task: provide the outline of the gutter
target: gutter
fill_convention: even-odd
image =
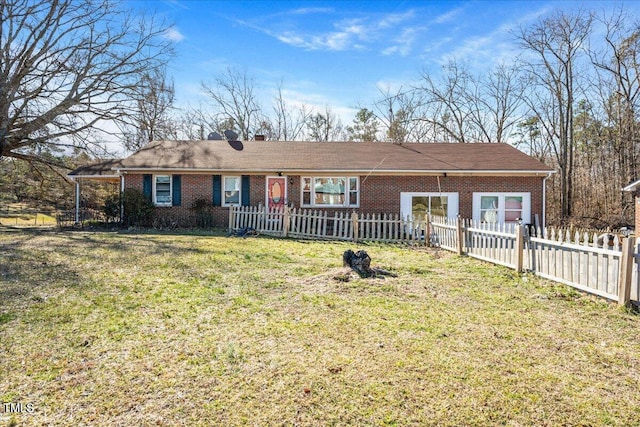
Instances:
[[[81,178],[84,179],[99,179],[103,178],[108,179],[113,179],[118,178],[122,175],[118,174],[108,175],[66,175],[70,180],[74,181]]]
[[[547,179],[551,177],[552,174],[556,173],[555,169],[554,171],[548,173],[543,179],[543,183],[542,204],[543,202],[542,211],[542,220],[541,229],[544,233],[544,230],[546,226],[546,183]]]
[[[331,174],[386,175],[418,175],[441,176],[476,176],[480,175],[491,176],[501,175],[508,176],[548,176],[556,171],[542,170],[426,170],[422,169],[416,170],[383,170],[379,169],[372,172],[371,169],[290,169],[279,168],[259,169],[229,169],[191,168],[134,167],[130,168],[117,168],[117,174],[136,173],[144,173],[163,172],[168,173],[175,172],[197,174],[205,173],[220,174],[228,173],[243,174],[312,174],[316,175],[321,174]]]

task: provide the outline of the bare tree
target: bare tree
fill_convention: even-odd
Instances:
[[[325,142],[339,140],[343,138],[343,126],[340,120],[331,110],[327,105],[324,114],[320,112],[310,115],[307,121],[307,129],[309,133],[309,138],[313,141],[320,141]]]
[[[514,145],[519,148],[542,161],[547,160],[551,154],[551,142],[545,137],[548,137],[548,133],[542,131],[541,127],[540,118],[534,115],[524,119],[516,125],[516,129],[514,133],[515,139]]]
[[[175,92],[173,82],[167,79],[165,67],[145,72],[141,77],[138,87],[138,92],[136,105],[129,116],[128,122],[123,131],[125,148],[134,151],[139,149],[153,140],[176,138],[175,125],[170,119],[170,115],[174,100]]]
[[[66,147],[78,147],[86,149],[100,146],[96,136],[106,122],[122,120],[129,112],[138,95],[136,88],[140,75],[157,68],[165,62],[172,49],[171,43],[163,36],[168,29],[151,17],[139,17],[120,8],[109,0],[5,0],[0,3],[0,156],[52,164],[52,159],[38,155],[38,149],[43,147],[50,151]]]
[[[424,142],[428,139],[429,130],[420,116],[420,106],[422,102],[419,91],[412,89],[405,90],[401,87],[392,92],[390,88],[383,89],[379,88],[382,98],[374,104],[375,111],[377,111],[376,116],[380,121],[382,126],[386,128],[385,135],[387,141],[399,143],[408,142]]]
[[[471,131],[470,108],[468,104],[469,100],[469,86],[471,82],[471,76],[465,67],[452,60],[443,67],[444,74],[440,81],[427,71],[422,71],[422,83],[415,88],[422,93],[423,104],[421,106],[422,114],[422,120],[428,123],[433,129],[432,139],[441,142],[457,142],[462,143],[469,142]]]
[[[235,68],[227,68],[226,72],[217,77],[213,83],[202,83],[202,90],[209,98],[214,111],[211,121],[217,123],[224,122],[231,129],[237,131],[242,139],[247,140],[261,128],[261,124],[264,120],[262,108],[257,98],[255,82],[246,72]]]
[[[476,141],[502,143],[507,142],[517,123],[522,119],[520,111],[523,103],[522,98],[524,86],[518,76],[518,67],[501,64],[491,70],[484,76],[473,79],[472,88],[473,92],[467,93],[469,110],[469,119],[473,125]]]
[[[511,66],[499,65],[484,75],[473,75],[467,66],[452,59],[442,69],[442,77],[437,79],[427,71],[422,72],[422,82],[414,88],[420,100],[419,118],[428,125],[427,139],[438,142],[494,142],[498,143],[506,142],[515,125],[520,118],[519,110],[522,103],[522,86],[519,81],[517,68]]]
[[[605,111],[606,121],[610,129],[609,141],[612,153],[616,157],[608,160],[612,164],[618,164],[618,174],[614,178],[614,185],[619,188],[637,179],[640,172],[640,124],[637,117],[640,112],[640,30],[637,25],[624,9],[619,9],[610,16],[605,16],[599,19],[605,29],[604,48],[590,51],[591,59],[598,72],[597,88]],[[621,196],[622,212],[625,213],[633,207],[633,198],[625,198],[622,193],[616,192]]]
[[[553,15],[542,19],[528,29],[520,29],[516,37],[520,45],[530,54],[523,63],[529,77],[528,81],[532,88],[527,101],[528,106],[540,120],[540,124],[553,142],[552,149],[560,171],[561,205],[561,216],[564,220],[572,215],[572,204],[575,145],[574,134],[574,105],[576,98],[577,87],[576,83],[577,67],[580,55],[591,32],[592,14],[580,11],[570,15],[557,10]]]
[[[273,134],[272,139],[286,141],[290,141],[299,139],[304,130],[311,113],[304,104],[294,111],[291,110],[285,99],[283,92],[282,82],[278,82],[277,93],[273,100],[273,106],[274,118],[271,127]]]
[[[202,113],[202,108],[188,107],[174,112],[171,121],[173,124],[174,139],[195,140],[202,140],[206,139],[211,129],[206,119]]]

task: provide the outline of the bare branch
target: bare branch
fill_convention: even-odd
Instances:
[[[100,144],[86,140],[105,122],[122,120],[141,97],[136,87],[141,75],[151,72],[164,64],[172,51],[171,42],[163,36],[167,28],[152,17],[137,17],[108,0],[71,0],[49,1],[9,0],[0,4],[0,156],[37,160],[42,158],[31,149],[37,144],[53,149],[57,146],[76,146],[76,141],[83,140],[87,143]]]

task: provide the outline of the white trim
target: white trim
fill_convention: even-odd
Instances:
[[[75,223],[79,223],[80,205],[80,200],[81,192],[80,185],[79,181],[75,180],[74,179],[75,185]]]
[[[271,175],[280,172],[284,174],[293,175],[320,176],[344,176],[367,175],[381,176],[396,175],[441,176],[537,176],[539,177],[555,173],[555,170],[442,170],[430,170],[378,169],[374,170],[370,169],[317,169],[313,170],[307,169],[285,169],[281,168],[273,169],[232,169],[190,168],[120,168],[116,170],[126,173],[128,172],[143,173],[175,173],[198,174],[224,174],[233,175],[237,174],[246,175]]]
[[[541,229],[544,230],[546,226],[546,182],[548,178],[550,178],[551,174],[550,174],[543,179],[542,200],[542,210]]]
[[[621,190],[624,192],[635,192],[640,185],[640,180],[638,180],[626,186]]]
[[[447,217],[454,218],[459,214],[459,192],[400,192],[400,212],[402,217],[405,218],[412,213],[412,197],[436,197],[447,196]]]
[[[525,224],[531,224],[531,192],[474,192],[472,196],[473,203],[472,208],[472,219],[475,221],[481,221],[481,197],[498,197],[498,206],[496,207],[497,223],[505,223],[505,197],[522,197],[522,205],[521,209],[522,213],[522,222]]]
[[[125,178],[122,174],[120,177],[120,220],[123,221],[124,219],[124,201],[122,195],[124,191],[125,187]]]
[[[172,201],[173,191],[173,176],[170,174],[153,174],[152,177],[152,198],[154,206],[163,207],[169,207],[173,205],[173,199]],[[157,187],[157,177],[169,177],[169,202],[163,202],[159,203],[157,200],[156,185]]]
[[[222,175],[221,180],[221,207],[242,206],[242,175]],[[237,203],[226,203],[226,178],[233,178],[237,179],[237,183],[238,201]]]
[[[115,175],[67,175],[68,179],[75,180],[80,178],[85,179],[114,179],[119,178],[122,176],[117,174]]]
[[[300,207],[323,208],[360,208],[360,203],[361,189],[359,176],[341,174],[343,175],[326,175],[322,174],[313,176],[309,175],[300,176]],[[345,198],[343,204],[319,204],[315,203],[315,187],[314,183],[316,178],[338,178],[336,179],[345,178],[345,186],[343,194]],[[304,202],[304,179],[310,179],[310,203],[306,204]],[[351,179],[356,179],[356,204],[350,204],[350,197],[351,193],[350,186]]]

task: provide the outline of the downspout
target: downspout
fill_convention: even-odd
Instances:
[[[554,171],[555,172],[550,172],[544,177],[543,182],[542,204],[542,221],[541,228],[542,232],[544,232],[546,225],[546,180],[551,177],[551,175],[556,172]]]

